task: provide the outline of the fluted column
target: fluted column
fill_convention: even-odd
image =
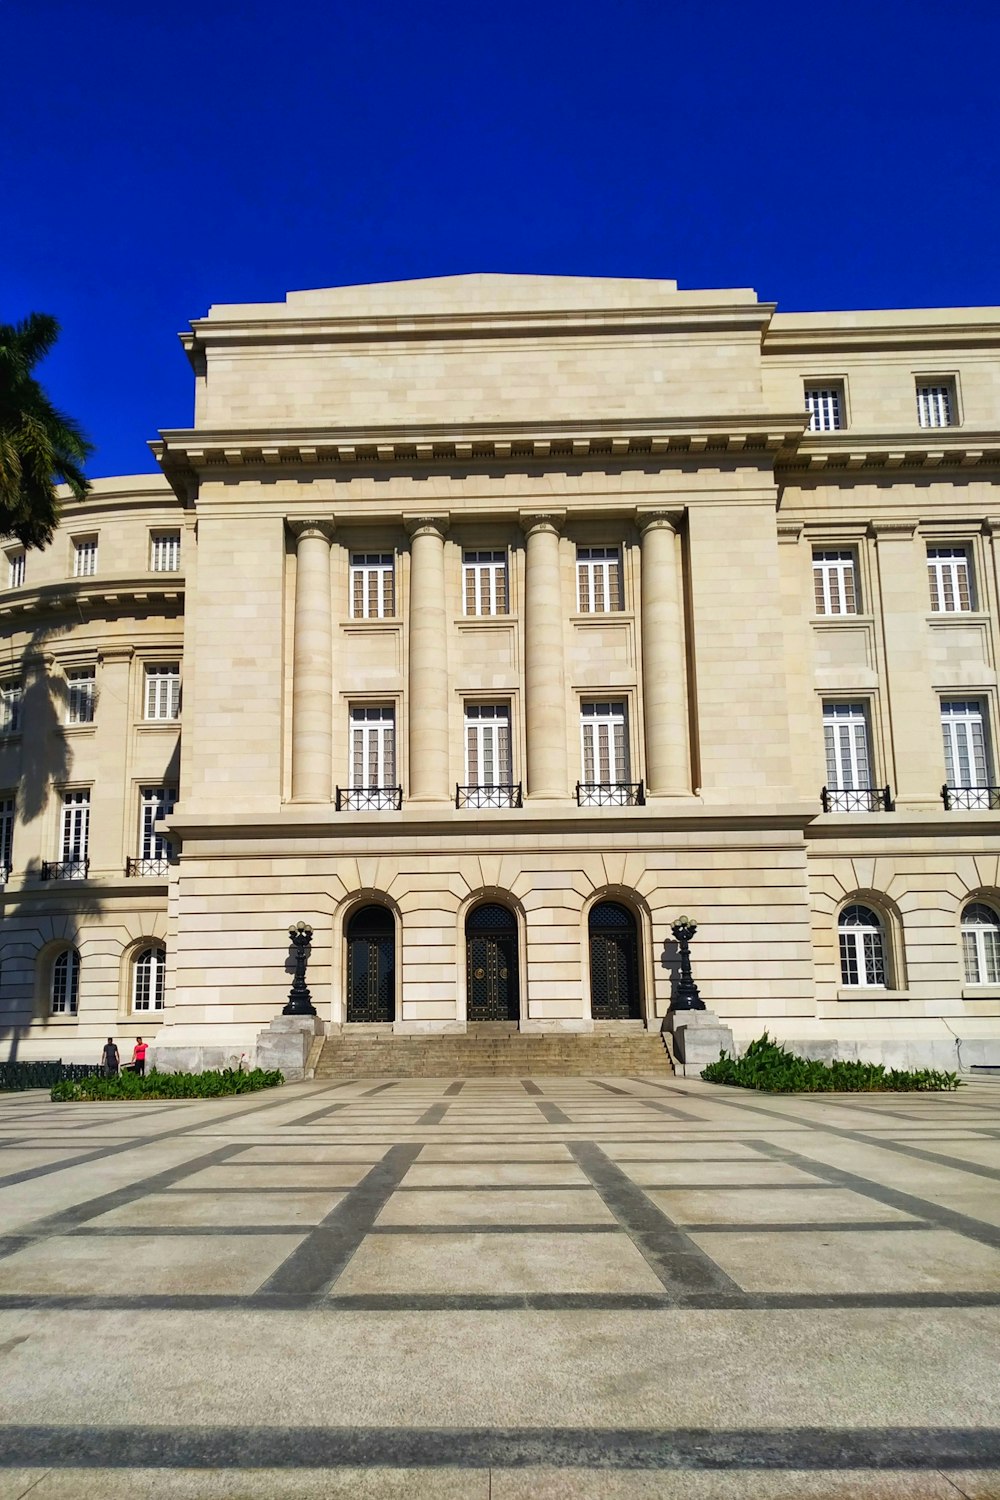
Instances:
[[[308,520],[290,523],[297,540],[293,657],[291,775],[292,800],[312,802],[329,802],[332,794],[332,762],[333,704],[330,548],[333,522]]]
[[[564,514],[547,513],[521,516],[526,538],[525,617],[525,700],[528,796],[536,797],[563,797],[567,795],[567,734],[564,671],[564,619],[559,556],[559,530]]]
[[[441,516],[420,516],[405,520],[411,537],[408,658],[409,796],[416,800],[442,800],[451,798],[449,778],[447,629],[444,560],[444,538],[449,518]]]
[[[689,791],[687,714],[685,696],[684,641],[675,529],[671,515],[660,511],[638,516],[641,533],[641,607],[643,694],[646,782],[650,793],[681,794]]]

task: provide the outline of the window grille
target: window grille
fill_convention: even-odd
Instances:
[[[134,1013],[160,1011],[164,1010],[165,978],[165,951],[161,946],[151,945],[138,954],[133,963],[133,974],[131,1008]]]
[[[948,700],[941,703],[941,717],[947,786],[951,788],[981,789],[988,794],[990,786],[990,755],[983,703],[979,700]]]
[[[856,904],[843,909],[839,921],[839,941],[842,984],[846,987],[886,987],[885,945],[882,924],[878,916],[869,908]]]
[[[52,1014],[76,1015],[78,1010],[80,967],[80,959],[77,950],[70,948],[62,951],[55,959],[52,966],[50,992]]]
[[[844,425],[843,418],[843,392],[841,387],[836,385],[818,386],[806,385],[805,390],[805,408],[810,418],[807,431],[812,432],[822,432],[842,429]]]
[[[467,616],[486,616],[506,614],[508,610],[507,557],[505,550],[480,551],[464,551],[463,558],[463,583],[464,611]]]
[[[74,566],[73,571],[75,577],[87,577],[95,575],[97,571],[98,553],[98,541],[97,537],[76,539],[74,545]]]
[[[88,668],[67,672],[67,705],[66,722],[71,725],[89,723],[94,720],[96,678],[95,669]]]
[[[962,936],[965,982],[970,985],[1000,985],[1000,918],[992,908],[981,902],[973,902],[966,906],[962,915]]]
[[[623,610],[622,565],[620,548],[615,547],[577,547],[578,609],[580,613],[599,613]]]
[[[824,732],[828,789],[835,791],[850,791],[868,788],[872,785],[867,712],[864,703],[825,703],[823,707]]]
[[[622,702],[593,702],[581,704],[581,782],[590,787],[628,786],[630,773],[628,746],[626,704]]]
[[[62,878],[85,878],[89,847],[90,790],[79,790],[65,793],[63,797],[60,846],[63,866]]]
[[[856,563],[853,551],[849,549],[817,550],[813,553],[815,608],[816,615],[833,615],[854,614],[858,612],[858,594],[856,578]]]
[[[931,610],[936,613],[965,612],[973,609],[970,562],[967,547],[929,547],[928,552],[928,563]]]
[[[148,666],[145,671],[145,720],[176,720],[179,716],[180,694],[180,671],[177,663],[158,666]]]
[[[396,778],[395,733],[395,715],[393,706],[367,706],[351,708],[351,789],[358,790],[369,788],[390,788],[395,786]]]
[[[931,383],[929,384],[918,384],[916,389],[919,427],[924,428],[940,428],[953,426],[953,390],[949,383]]]
[[[7,734],[19,731],[21,726],[22,686],[21,681],[8,681],[0,684],[0,733]]]
[[[26,575],[26,556],[24,548],[8,552],[8,587],[13,588],[24,586]]]
[[[155,824],[173,811],[176,804],[177,788],[172,786],[145,786],[140,789],[139,857],[141,861],[165,865],[174,857],[171,842],[155,830]],[[161,870],[149,870],[142,873],[165,873]]]
[[[180,560],[180,530],[174,531],[155,532],[151,534],[150,569],[154,572],[175,572],[179,570]]]
[[[466,705],[465,720],[466,782],[472,787],[489,788],[512,785],[512,763],[510,710],[508,705],[470,705]]]
[[[350,566],[351,600],[351,614],[353,618],[382,618],[391,617],[395,614],[394,567],[393,553],[356,553],[351,555]]]
[[[13,844],[16,809],[16,799],[13,793],[0,797],[0,879],[6,880],[10,874],[13,862]]]

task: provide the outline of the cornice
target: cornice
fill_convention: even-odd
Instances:
[[[183,577],[172,574],[153,577],[128,577],[85,580],[65,580],[32,588],[21,587],[0,592],[0,618],[10,620],[22,616],[55,613],[98,606],[115,610],[132,610],[153,601],[160,605],[170,606],[178,614],[183,607],[184,591]]]
[[[765,331],[762,348],[763,356],[805,355],[856,351],[866,353],[881,351],[904,350],[966,350],[972,348],[1000,349],[1000,317],[987,318],[979,322],[951,321],[947,322],[921,321],[915,316],[912,321],[896,323],[859,322],[855,324],[784,327],[780,315]]]
[[[996,430],[928,429],[900,434],[872,434],[845,432],[804,436],[796,448],[779,456],[777,467],[783,475],[800,471],[879,469],[891,471],[959,467],[964,469],[996,466],[1000,461],[1000,433]]]

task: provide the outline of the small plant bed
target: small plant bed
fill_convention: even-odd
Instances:
[[[703,1069],[701,1077],[710,1082],[776,1093],[823,1092],[881,1092],[950,1091],[959,1088],[960,1080],[957,1074],[926,1069],[913,1071],[887,1070],[883,1065],[856,1061],[837,1061],[830,1064],[797,1056],[780,1047],[766,1033],[750,1043],[743,1055],[735,1058],[721,1053],[719,1060]]]
[[[56,1102],[157,1099],[213,1098],[247,1093],[281,1085],[285,1080],[279,1070],[263,1070],[258,1068],[250,1071],[227,1069],[223,1071],[208,1071],[197,1074],[179,1074],[160,1073],[155,1070],[143,1077],[126,1070],[114,1078],[96,1075],[80,1079],[57,1082],[51,1087],[51,1099]]]

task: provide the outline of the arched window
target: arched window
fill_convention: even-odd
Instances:
[[[1000,918],[992,908],[981,902],[972,902],[967,905],[962,914],[962,937],[965,975],[965,982],[970,985],[1000,985]]]
[[[839,917],[839,932],[841,979],[843,985],[853,987],[887,987],[884,928],[881,919],[871,908],[858,904],[853,904],[844,908]]]
[[[165,970],[165,949],[158,945],[151,945],[142,949],[134,958],[132,968],[131,1007],[133,1013],[146,1013],[164,1010]]]
[[[80,964],[79,954],[75,948],[67,948],[60,952],[55,958],[52,964],[50,984],[51,1015],[76,1015],[78,1011]]]

